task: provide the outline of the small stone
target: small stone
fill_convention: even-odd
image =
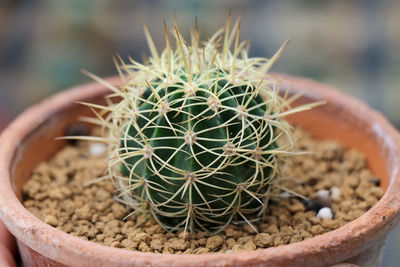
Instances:
[[[113,214],[116,219],[121,220],[126,216],[127,212],[126,208],[122,205],[119,203],[113,203],[111,206],[111,210]]]
[[[285,191],[281,193],[280,196],[281,199],[288,199],[292,196],[291,195],[289,192]]]
[[[178,250],[183,251],[187,249],[187,245],[185,241],[185,240],[180,239],[176,238],[171,238],[167,244],[170,247],[175,250]]]
[[[364,202],[361,202],[356,206],[355,207],[361,210],[365,210],[365,211],[369,209],[368,207],[368,203],[366,201],[362,201]]]
[[[146,214],[142,214],[138,216],[136,220],[136,226],[141,226],[145,224],[148,220],[147,216]]]
[[[178,230],[177,236],[178,238],[186,240],[190,240],[191,238],[195,236],[195,234],[190,232],[185,232],[184,230],[180,230],[179,232]]]
[[[322,208],[318,211],[317,216],[318,218],[323,219],[333,219],[333,214],[332,210],[328,207],[323,207],[325,208]]]
[[[153,239],[150,243],[150,247],[154,250],[158,251],[162,251],[163,247],[164,247],[163,244],[162,240],[160,239]]]
[[[128,239],[132,240],[131,241],[140,243],[141,242],[149,243],[150,242],[152,238],[148,234],[144,233],[138,233],[134,235],[128,235]]]
[[[356,203],[352,203],[354,202],[350,200],[344,200],[339,203],[339,206],[341,210],[342,211],[346,213],[351,210],[351,207]]]
[[[258,232],[257,225],[254,225],[246,224],[242,226],[244,227],[243,228],[245,232],[250,234],[254,234]]]
[[[295,213],[303,211],[305,211],[305,206],[299,201],[289,205],[288,208],[291,213]]]
[[[189,248],[182,253],[184,254],[192,254],[193,252],[194,251],[190,248]]]
[[[331,230],[335,229],[341,226],[342,224],[342,220],[323,219],[321,222],[321,226],[326,229]]]
[[[24,193],[28,195],[29,197],[34,198],[41,190],[42,189],[40,183],[36,181],[32,180],[29,180],[25,185],[23,189]]]
[[[55,189],[50,192],[49,193],[49,197],[52,199],[61,199],[63,198],[63,194],[62,194],[61,190],[57,189]]]
[[[107,236],[104,240],[104,244],[109,245],[110,245],[114,242],[114,238],[108,237]]]
[[[206,247],[212,251],[215,251],[219,249],[222,245],[224,243],[224,239],[219,235],[215,235],[210,237],[207,239]]]
[[[199,232],[196,234],[196,238],[199,239],[207,237],[207,232]],[[229,226],[224,229],[228,229],[228,227],[229,227],[230,230],[232,228],[230,227]]]
[[[293,228],[290,226],[281,226],[280,231],[282,233],[285,235],[291,234],[293,232]]]
[[[151,252],[151,250],[149,246],[148,246],[146,242],[141,242],[139,245],[138,249],[143,252]]]
[[[353,198],[354,190],[354,189],[345,184],[343,184],[340,189],[341,189],[341,193],[344,199],[351,199]]]
[[[321,221],[322,220],[315,216],[308,218],[308,221],[313,225],[319,225]]]
[[[325,232],[324,228],[320,225],[315,225],[310,229],[310,233],[313,235],[319,235],[324,233]]]
[[[274,246],[276,246],[283,245],[284,243],[282,239],[283,237],[279,235],[275,235],[274,238]]]
[[[201,246],[205,246],[207,242],[207,239],[205,238],[201,238],[197,240],[199,245]]]
[[[256,249],[256,245],[252,242],[254,241],[250,241],[246,242],[243,246],[243,250],[247,251],[251,251]]]
[[[226,243],[228,249],[232,249],[232,247],[236,244],[236,240],[232,238],[228,238],[225,243]]]
[[[167,254],[174,254],[174,250],[168,245],[166,245],[163,250],[162,253]]]
[[[160,225],[156,224],[154,225],[153,225],[147,228],[145,228],[146,233],[151,234],[149,235],[160,234],[164,232],[164,231],[161,227]]]
[[[98,201],[103,201],[109,199],[111,196],[110,192],[109,192],[102,188],[98,188],[100,189],[96,190],[95,195],[96,199],[100,200]]]
[[[293,243],[298,242],[303,240],[302,236],[300,235],[293,235],[290,239],[289,243]]]
[[[120,248],[122,247],[121,243],[117,241],[115,241],[111,243],[111,247]]]
[[[322,189],[317,192],[317,193],[315,201],[316,201],[322,205],[320,206],[326,207],[330,207],[333,201],[332,196],[331,198],[330,191],[328,190]]]
[[[87,204],[76,210],[76,212],[75,212],[79,219],[84,220],[90,220],[92,216],[91,210],[89,206]]]
[[[209,249],[204,247],[199,247],[201,248],[197,248],[195,253],[198,254],[202,254],[210,252],[209,251]]]
[[[359,177],[352,176],[350,176],[346,178],[345,181],[349,186],[353,188],[357,187],[358,184],[359,186],[359,182],[360,182],[358,178]]]
[[[120,234],[117,234],[115,238],[115,240],[119,242],[123,240],[124,238],[124,236]]]
[[[127,239],[124,239],[120,242],[122,247],[127,248],[131,245],[132,242]]]
[[[337,200],[339,199],[341,195],[341,191],[339,187],[334,186],[334,188],[333,186],[330,190],[330,195],[332,199],[336,201]]]
[[[232,251],[239,251],[243,249],[241,245],[240,244],[236,244],[232,247]]]
[[[54,227],[56,227],[58,225],[58,221],[56,217],[52,215],[46,215],[46,218],[45,216],[44,222]]]
[[[100,156],[104,155],[106,151],[106,147],[105,144],[99,143],[93,143],[89,145],[89,151],[90,155],[95,156]]]
[[[261,234],[257,234],[254,240],[255,245],[259,247],[264,248],[272,246],[274,242],[272,236],[266,233],[259,233]]]
[[[281,214],[280,216],[279,214],[278,220],[280,225],[289,225],[291,223],[290,220],[289,216],[288,216],[285,214]]]
[[[238,230],[233,226],[232,225],[228,225],[224,230],[225,233],[227,237],[232,237],[236,239],[237,238],[241,236],[242,236],[243,232]]]
[[[248,242],[253,240],[253,236],[243,236],[245,237],[241,237],[237,239],[237,243],[241,245],[243,245]]]
[[[279,230],[276,224],[273,224],[269,226],[264,229],[263,231],[270,234],[278,233],[279,231]]]
[[[383,196],[384,192],[384,190],[380,187],[374,187],[370,189],[371,194],[379,199],[380,198]]]

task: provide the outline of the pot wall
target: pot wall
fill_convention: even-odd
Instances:
[[[279,247],[258,250],[253,252],[241,252],[229,254],[191,255],[160,255],[148,253],[134,252],[108,247],[82,240],[62,232],[42,222],[27,211],[20,202],[22,186],[29,177],[31,170],[39,163],[50,158],[64,145],[66,141],[55,141],[56,137],[65,135],[66,128],[81,116],[91,114],[86,107],[73,103],[79,101],[101,102],[103,97],[108,91],[104,86],[93,83],[70,90],[55,96],[33,107],[23,114],[5,130],[0,140],[0,214],[11,233],[16,236],[23,261],[26,266],[63,266],[67,265],[96,266],[141,266],[145,265],[170,266],[211,265],[226,266],[230,265],[245,266],[253,266],[263,264],[270,266],[325,266],[344,261],[350,262],[363,266],[378,266],[386,235],[399,223],[400,195],[400,176],[399,171],[400,139],[398,134],[381,115],[373,111],[360,102],[345,96],[321,84],[300,78],[285,76],[285,87],[290,87],[292,92],[305,91],[297,104],[321,100],[328,100],[326,105],[288,117],[289,121],[305,128],[317,138],[336,140],[348,147],[353,147],[364,153],[371,169],[380,177],[382,185],[387,191],[380,201],[360,218],[332,232],[297,243]],[[113,77],[110,82],[115,83],[119,81]]]

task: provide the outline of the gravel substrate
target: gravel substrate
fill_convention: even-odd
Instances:
[[[256,232],[248,225],[229,225],[219,235],[209,236],[205,232],[195,233],[167,233],[150,217],[144,214],[123,219],[130,211],[112,199],[115,189],[109,179],[93,183],[94,178],[104,176],[106,164],[101,144],[89,144],[81,142],[74,146],[66,146],[51,161],[40,164],[34,171],[31,178],[23,188],[24,204],[32,213],[50,225],[80,238],[115,247],[147,252],[164,253],[191,253],[195,254],[252,250],[298,242],[335,229],[357,218],[377,202],[384,192],[379,186],[379,179],[366,167],[364,157],[355,150],[345,150],[335,142],[322,142],[314,140],[301,130],[295,129],[298,138],[297,150],[311,151],[315,153],[295,157],[292,163],[284,166],[282,175],[285,187],[309,199],[305,200],[284,192],[269,204],[268,213],[264,218],[263,222],[255,224]]]

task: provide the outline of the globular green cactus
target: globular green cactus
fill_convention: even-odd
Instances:
[[[286,46],[287,41],[271,59],[248,57],[244,42],[239,44],[240,20],[236,22],[231,30],[229,18],[227,26],[213,35],[207,42],[200,42],[197,27],[191,36],[191,44],[186,43],[175,24],[173,32],[176,42],[176,49],[172,48],[165,23],[166,47],[159,55],[145,26],[145,32],[152,55],[148,62],[141,64],[131,59],[128,64],[118,57],[116,64],[123,82],[117,88],[89,73],[93,78],[108,86],[114,93],[107,98],[118,97],[118,101],[110,101],[108,106],[91,105],[104,111],[98,115],[97,123],[109,130],[105,139],[110,148],[109,174],[119,189],[119,199],[137,212],[149,212],[167,230],[183,229],[188,230],[218,231],[228,224],[235,222],[251,222],[262,217],[274,185],[279,178],[279,162],[283,157],[292,153],[292,137],[291,128],[281,117],[310,107],[290,108],[291,99],[279,95],[280,82],[267,72]]]

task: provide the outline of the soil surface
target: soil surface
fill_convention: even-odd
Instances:
[[[376,203],[384,192],[379,186],[379,179],[367,168],[363,155],[353,150],[346,150],[335,142],[316,141],[299,129],[295,129],[298,139],[296,150],[312,151],[313,153],[295,156],[291,163],[285,163],[282,174],[284,187],[307,198],[307,200],[297,197],[292,193],[284,192],[279,195],[269,204],[268,211],[262,222],[254,224],[257,232],[249,225],[229,225],[219,235],[209,236],[205,232],[193,233],[167,233],[149,216],[144,214],[128,216],[131,211],[112,199],[116,191],[110,179],[95,179],[105,175],[106,162],[104,153],[106,149],[100,144],[89,144],[82,142],[64,147],[50,162],[41,163],[33,172],[31,178],[23,188],[24,204],[33,214],[52,226],[80,238],[110,246],[146,252],[165,253],[191,253],[195,254],[252,250],[298,242],[335,229],[359,217]]]

